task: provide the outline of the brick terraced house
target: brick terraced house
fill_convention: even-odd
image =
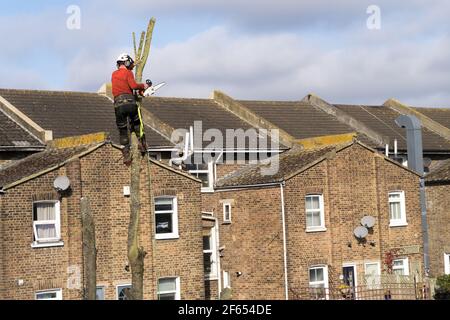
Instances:
[[[145,98],[142,110],[149,149],[152,167],[164,169],[194,184],[201,180],[198,213],[203,256],[202,263],[202,297],[214,299],[232,292],[232,298],[293,298],[306,296],[305,287],[324,286],[325,280],[306,282],[304,276],[290,264],[286,279],[284,262],[297,253],[282,249],[292,232],[293,221],[288,212],[305,210],[305,202],[320,208],[309,208],[311,216],[323,212],[327,230],[305,231],[304,245],[316,248],[314,242],[325,243],[330,255],[316,261],[321,267],[329,263],[330,268],[312,268],[316,278],[328,275],[329,291],[343,281],[358,286],[369,281],[374,282],[383,269],[383,256],[389,252],[404,255],[395,260],[395,277],[381,276],[379,282],[400,280],[410,283],[415,273],[420,281],[424,269],[417,259],[423,253],[420,244],[412,241],[410,230],[416,227],[415,215],[409,213],[417,209],[420,218],[419,195],[407,191],[403,183],[414,178],[418,190],[418,175],[381,156],[386,153],[398,163],[406,165],[406,133],[393,122],[401,114],[416,115],[422,123],[424,157],[431,173],[450,157],[450,110],[434,108],[413,108],[391,99],[378,106],[331,104],[312,94],[298,101],[258,101],[236,100],[219,91],[214,91],[210,99],[194,99],[151,97]],[[109,132],[112,143],[107,143],[98,150],[112,149],[116,161],[108,167],[119,171],[124,178],[91,175],[86,181],[108,179],[108,188],[121,191],[127,180],[127,170],[121,166],[120,154],[114,145],[118,140],[111,100],[106,87],[95,93],[0,89],[0,187],[3,183],[5,194],[0,195],[1,205],[11,192],[5,186],[10,183],[10,170],[30,169],[27,184],[34,182],[34,161],[47,168],[53,168],[52,158],[43,156],[29,159],[14,169],[13,161],[43,150],[55,152],[53,139],[104,131]],[[247,137],[242,145],[212,150],[208,148],[209,141],[195,138],[210,128],[226,137],[227,130],[279,130],[279,145],[256,145]],[[379,230],[382,220],[378,220],[366,239],[378,234],[379,242],[373,239],[363,245],[352,243],[355,237],[348,233],[349,240],[334,237],[344,229],[345,213],[354,215],[354,225],[347,227],[351,232],[359,224],[358,219],[365,215],[380,216],[382,211],[399,217],[398,225]],[[246,160],[254,153],[259,159],[278,154],[289,161],[290,169],[282,168],[281,176],[265,176],[263,184],[256,175],[245,176],[249,167],[241,163],[224,163],[225,158],[234,160],[243,155]],[[304,177],[306,182],[296,182],[300,185],[340,186],[338,191],[324,189],[324,193],[288,203],[288,186]],[[321,167],[338,160],[317,158],[317,164],[306,155],[313,150],[317,157],[327,148],[337,149],[338,158],[349,152],[355,153],[347,169],[341,162],[340,167],[347,175]],[[439,221],[441,229],[450,223],[445,218],[447,195],[441,192],[433,202],[429,219],[431,236],[433,221]],[[430,261],[440,261],[430,269],[440,270],[443,252],[441,234],[430,237]],[[179,164],[170,160],[176,154],[182,159],[210,153],[212,160],[192,165]],[[263,228],[279,226],[281,201],[285,200],[285,226],[268,240]],[[119,281],[115,275],[113,280],[105,280],[105,285],[100,284],[99,294],[111,299],[115,298],[110,282]],[[173,133],[181,128],[192,135],[181,144],[171,141]],[[352,136],[359,141],[342,150],[329,146]],[[120,199],[115,195],[108,200],[107,193],[100,192],[102,202],[127,201],[122,194]],[[287,178],[289,170],[299,169],[314,164],[296,177]],[[241,176],[246,185],[227,186],[226,182]],[[369,252],[374,261],[368,261],[368,271],[375,274],[367,281],[365,252]],[[184,194],[184,186],[173,183],[168,191]],[[368,194],[358,189],[360,183],[370,183]],[[190,132],[196,121],[201,121],[201,132]],[[408,242],[401,246],[397,239],[407,233]],[[234,266],[230,261],[248,266],[245,272]],[[387,182],[392,175],[400,183],[391,185]],[[283,200],[280,194],[280,181],[285,182]],[[415,230],[414,237],[422,239],[422,230]],[[302,260],[303,273],[308,272],[309,266]],[[236,218],[243,223],[242,229],[236,229]],[[182,290],[176,297],[187,298],[187,293]],[[169,241],[156,241],[158,250],[160,244],[173,243]],[[291,154],[302,154],[307,157],[291,158]],[[127,221],[129,213],[124,213],[120,221]],[[149,292],[145,292],[145,298],[157,298]],[[230,247],[235,249],[235,256],[230,259]],[[337,219],[340,228],[329,226]],[[126,237],[126,228],[116,234]],[[264,212],[265,221],[259,218],[258,212]],[[372,212],[355,212],[366,207]],[[339,218],[328,220],[337,211]],[[155,290],[153,278],[149,291]],[[170,203],[161,203],[161,208],[166,208]],[[403,226],[405,212],[408,226]],[[360,155],[367,161],[356,161]],[[246,195],[244,202],[235,201]],[[385,197],[391,209],[386,209]],[[264,248],[260,243],[271,243]],[[336,202],[336,211],[330,206]],[[267,212],[278,213],[268,217]],[[360,287],[359,297],[364,297]]]
[[[96,231],[97,263],[97,294],[99,299],[122,299],[126,288],[132,283],[127,258],[127,240],[130,206],[127,191],[130,181],[130,169],[122,164],[121,151],[101,134],[75,138],[56,140],[46,150],[9,164],[0,171],[0,223],[2,240],[0,244],[0,299],[81,299],[83,295],[84,280],[80,199],[85,196],[90,200]],[[204,285],[200,180],[190,175],[159,162],[151,160],[148,165],[143,164],[141,176],[141,222],[140,243],[148,253],[145,258],[144,299],[204,299]],[[70,182],[70,191],[61,193],[55,190],[54,181],[59,176],[67,176]]]
[[[280,169],[278,173],[270,176],[261,174],[262,165],[249,165],[219,180],[214,195],[203,195],[203,210],[212,212],[220,232],[219,250],[222,287],[231,287],[232,297],[236,299],[302,299],[314,297],[331,298],[332,291],[343,284],[355,289],[351,292],[358,298],[370,298],[369,293],[386,288],[389,281],[411,283],[422,280],[423,268],[421,217],[419,198],[419,175],[359,142],[355,141],[341,145],[331,145],[318,148],[298,150],[293,149],[281,155],[279,161]],[[365,216],[371,216],[376,220],[368,235],[360,242],[354,235],[354,229],[361,225],[361,219]],[[387,274],[386,254],[392,253],[391,273]],[[395,298],[408,298],[404,294]],[[414,297],[414,287],[410,293]],[[379,291],[375,297],[381,298]]]
[[[441,163],[433,172],[426,176],[426,186],[427,214],[429,227],[430,253],[430,268],[431,276],[435,277],[445,274],[450,274],[450,230],[449,226],[450,220],[450,161],[448,160]]]

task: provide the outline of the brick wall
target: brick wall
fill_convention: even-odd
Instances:
[[[434,277],[444,274],[444,253],[450,254],[450,230],[449,226],[450,216],[450,183],[437,184],[427,184],[426,188],[427,210],[429,233],[429,246],[430,268],[430,275]]]
[[[129,216],[129,198],[123,195],[123,186],[129,185],[129,169],[121,163],[121,151],[107,145],[78,160],[74,161],[56,171],[51,172],[8,190],[6,194],[1,196],[2,229],[6,229],[10,232],[2,232],[2,257],[9,257],[2,260],[3,274],[1,286],[2,299],[33,299],[35,291],[40,289],[63,288],[63,299],[81,299],[81,290],[67,288],[67,280],[74,275],[73,270],[79,270],[83,275],[82,264],[81,227],[79,200],[81,196],[89,198],[96,225],[97,267],[97,282],[99,286],[105,286],[105,299],[116,299],[116,285],[131,283],[131,273],[126,270],[127,263],[127,239]],[[181,299],[204,299],[204,283],[202,249],[202,231],[200,183],[151,163],[151,187],[149,191],[148,167],[143,162],[141,178],[141,220],[140,243],[148,253],[145,259],[144,292],[144,299],[156,299],[157,281],[159,277],[180,276]],[[61,198],[61,232],[64,246],[52,248],[31,248],[32,236],[32,198],[37,194],[53,193],[53,180],[59,175],[68,175],[71,182],[71,193]],[[153,204],[153,197],[167,194],[176,195],[178,200],[179,239],[169,240],[153,240],[154,228],[150,199]],[[20,287],[14,284],[17,279],[24,279],[24,285]]]
[[[364,275],[364,263],[369,262],[379,262],[382,270],[385,253],[392,248],[403,248],[398,257],[409,257],[410,273],[417,269],[421,273],[423,269],[421,224],[420,220],[419,185],[418,176],[386,160],[382,157],[358,145],[354,145],[334,155],[332,159],[326,160],[287,181],[284,191],[287,230],[289,294],[291,298],[301,289],[309,286],[309,267],[317,265],[328,265],[330,285],[339,285],[343,264],[351,263],[356,265],[357,277]],[[203,195],[202,204],[204,211],[214,211],[220,222],[220,242],[225,248],[221,264],[222,270],[230,271],[233,298],[242,299],[284,299],[283,264],[280,187],[276,186],[271,188],[245,189],[236,191],[218,192],[212,195]],[[326,231],[306,233],[305,195],[314,193],[323,194],[324,199]],[[408,225],[403,227],[389,227],[388,192],[402,189],[405,193],[407,221]],[[353,234],[354,228],[360,225],[360,220],[365,214],[376,217],[376,223],[369,234],[365,245],[359,244]],[[225,199],[232,202],[232,224],[223,224],[222,204]],[[235,276],[238,271],[243,273],[240,277]]]
[[[283,260],[280,205],[280,191],[278,187],[269,189],[244,189],[239,191],[219,192],[212,194],[203,194],[203,210],[211,212],[217,217],[219,224],[220,244],[223,248],[220,259],[221,271],[228,271],[230,276],[233,299],[280,299],[284,296],[283,275]],[[231,203],[232,222],[228,224],[223,221],[223,202]],[[242,273],[239,277],[238,272]]]
[[[288,248],[289,281],[292,288],[307,288],[309,281],[308,268],[315,265],[328,265],[330,285],[337,285],[341,282],[338,276],[342,274],[343,264],[356,264],[357,277],[364,275],[364,263],[379,261],[383,270],[383,260],[386,252],[393,248],[412,246],[416,247],[415,253],[400,255],[398,257],[409,257],[410,271],[417,268],[422,272],[422,247],[419,194],[419,180],[417,176],[388,162],[357,144],[336,154],[334,159],[327,160],[286,182],[286,204],[288,232]],[[311,193],[323,193],[325,212],[325,225],[327,231],[306,233],[305,196]],[[407,221],[408,225],[403,227],[389,227],[388,191],[401,190],[405,191]],[[369,234],[365,245],[359,244],[353,235],[354,228],[360,225],[360,220],[365,214],[376,217],[376,223]]]

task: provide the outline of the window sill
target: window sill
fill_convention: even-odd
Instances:
[[[229,225],[233,222],[229,221],[223,221],[223,223],[221,224],[225,225]]]
[[[389,227],[401,227],[406,226],[409,224],[405,222],[390,222]]]
[[[59,242],[55,242],[41,243],[35,242],[31,243],[31,247],[33,248],[37,248],[54,247],[60,247],[64,246],[64,242],[62,241],[57,241]]]
[[[160,235],[156,234],[155,237],[156,240],[166,240],[175,239],[179,239],[179,235],[177,234],[162,234]]]
[[[212,188],[201,188],[201,193],[214,193],[214,189]]]
[[[319,232],[323,232],[327,230],[327,228],[325,227],[319,227],[315,228],[308,228],[304,231],[308,233]]]

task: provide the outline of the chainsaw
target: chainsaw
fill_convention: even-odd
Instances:
[[[149,87],[144,91],[142,95],[145,97],[148,97],[152,95],[163,86],[167,83],[163,82],[159,83],[160,84],[153,85],[151,80],[147,79],[146,82]]]
[[[153,86],[152,81],[148,79],[147,78],[146,83],[149,87],[144,91],[144,90],[135,91],[135,95],[138,99],[138,95],[146,97],[148,97],[152,95],[159,89],[167,83],[163,82]],[[145,146],[144,148],[146,149],[145,136],[144,128],[144,124],[142,118],[140,108],[140,104],[138,104],[138,112],[140,123],[140,130],[139,137],[141,141]]]

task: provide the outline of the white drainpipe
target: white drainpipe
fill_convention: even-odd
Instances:
[[[216,246],[217,264],[218,284],[218,293],[219,299],[222,289],[222,287],[221,276],[222,278],[220,261],[221,260],[219,248],[220,248],[219,234],[219,230],[218,219],[219,218],[215,217],[215,222],[216,242]]]
[[[283,182],[281,183],[280,183],[281,205],[282,226],[283,232],[283,251],[284,267],[284,271],[285,293],[285,299],[289,301],[288,288],[288,278],[287,257],[287,253],[286,232],[285,214],[284,195],[284,190],[283,186],[284,182]]]
[[[171,166],[173,162],[180,164],[188,158],[190,154],[189,149],[189,136],[190,136],[189,132],[186,132],[186,134],[184,142],[184,147],[183,156],[181,157],[175,158],[171,158],[169,161],[169,166]]]

